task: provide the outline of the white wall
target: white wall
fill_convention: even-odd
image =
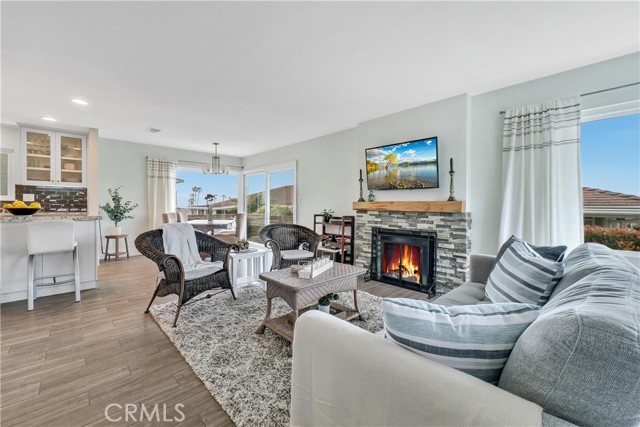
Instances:
[[[20,149],[20,131],[18,126],[2,124],[0,127],[0,148],[13,149],[18,153]]]
[[[365,170],[365,148],[434,136],[438,136],[438,148],[440,160],[440,189],[399,190],[375,191],[376,200],[447,200],[449,193],[448,158],[454,157],[456,173],[456,195],[459,200],[465,199],[466,129],[468,96],[462,95],[365,122],[352,129],[244,158],[245,169],[294,160],[298,161],[297,184],[298,201],[297,222],[310,228],[313,224],[313,215],[325,209],[333,209],[336,215],[353,215],[352,203],[359,198],[359,169]],[[365,200],[368,193],[365,176],[363,187]]]
[[[455,173],[455,195],[458,200],[466,200],[466,165],[467,109],[469,99],[468,95],[461,95],[358,124],[358,147],[357,152],[358,168],[365,170],[365,148],[435,136],[438,138],[439,174],[439,189],[387,190],[374,192],[377,201],[397,201],[446,200],[449,196],[449,159],[453,156]]]
[[[510,108],[583,94],[639,81],[640,77],[640,54],[636,53],[513,86],[471,97],[471,123],[469,134],[468,159],[468,194],[467,207],[472,213],[472,252],[495,254],[499,246],[498,232],[502,200],[502,116],[498,112]],[[640,86],[635,87],[640,91]]]
[[[101,205],[111,201],[107,189],[122,186],[120,192],[125,201],[129,200],[140,205],[132,213],[133,219],[127,219],[121,223],[123,233],[129,234],[129,247],[131,254],[138,254],[133,243],[136,237],[141,233],[148,230],[147,211],[147,190],[146,157],[156,157],[171,160],[179,160],[199,162],[210,161],[210,154],[206,154],[178,149],[100,138],[99,143],[99,192],[97,200]],[[113,225],[104,212],[99,211],[103,218],[101,222],[103,237]],[[243,160],[233,157],[221,156],[221,163],[227,165],[241,165]]]

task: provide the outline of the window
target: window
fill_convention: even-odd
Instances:
[[[597,242],[617,250],[630,251],[640,251],[640,115],[637,100],[587,110],[583,111],[583,122],[581,126],[581,143],[583,194],[583,205],[585,242]]]
[[[187,212],[189,219],[208,219],[208,207],[205,198],[209,193],[213,196],[209,205],[213,219],[230,219],[238,212],[238,175],[221,175],[205,174],[200,170],[195,170],[186,166],[180,165],[177,172],[176,193],[177,208]]]
[[[296,195],[295,179],[296,167],[295,161],[278,165],[274,165],[245,172],[245,203],[247,215],[247,230],[248,240],[259,241],[258,232],[262,226],[272,223],[295,223]]]

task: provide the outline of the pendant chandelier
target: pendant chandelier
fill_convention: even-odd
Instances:
[[[207,167],[207,170],[202,172],[216,175],[227,174],[226,168],[221,165],[220,158],[218,154],[218,147],[219,143],[215,142],[213,144],[215,148],[214,154],[212,157],[211,165]]]

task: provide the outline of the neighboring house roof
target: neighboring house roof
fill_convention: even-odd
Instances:
[[[293,185],[287,185],[271,189],[271,195],[270,193],[271,200],[273,204],[288,205],[293,205]]]
[[[227,207],[235,207],[237,204],[237,202],[233,200],[227,199],[226,200],[219,202],[214,203],[213,202],[212,207],[216,208]]]
[[[237,206],[237,202],[233,200],[228,199],[220,202],[212,203],[211,206],[214,211],[217,210],[222,210],[235,207]],[[201,204],[197,205],[188,206],[184,209],[200,209],[207,210],[207,205],[205,204]]]
[[[583,187],[583,206],[584,214],[625,215],[640,215],[640,197],[633,195],[586,187]]]

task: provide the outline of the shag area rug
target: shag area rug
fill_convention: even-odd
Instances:
[[[264,334],[256,334],[255,330],[263,319],[266,311],[266,294],[259,285],[242,286],[236,293],[237,300],[233,300],[229,291],[208,299],[202,299],[183,307],[176,328],[171,327],[176,312],[176,302],[153,306],[150,310],[152,315],[200,379],[237,426],[289,426],[291,362],[289,343],[267,329]],[[358,290],[359,307],[364,321],[352,320],[353,324],[375,333],[383,327],[381,313],[381,298]],[[273,300],[272,315],[276,316],[292,310],[282,299]],[[353,305],[353,293],[341,293],[341,302]]]

